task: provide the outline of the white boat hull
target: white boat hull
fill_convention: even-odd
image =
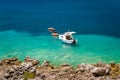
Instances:
[[[66,43],[70,44],[74,44],[78,41],[74,39],[69,40],[68,41],[64,35],[59,35],[59,39]]]

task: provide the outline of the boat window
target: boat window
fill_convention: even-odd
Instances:
[[[70,35],[66,35],[66,38],[67,40],[71,40],[72,39]]]

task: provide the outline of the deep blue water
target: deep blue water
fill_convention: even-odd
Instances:
[[[29,32],[34,35],[39,35],[44,33],[47,34],[47,28],[52,26],[56,28],[60,32],[64,31],[68,29],[74,30],[80,34],[94,34],[105,35],[109,36],[120,37],[120,1],[118,0],[75,0],[32,0],[0,0],[0,29],[1,31],[10,30],[25,31]]]
[[[72,65],[76,65],[80,63],[95,63],[100,61],[109,63],[111,61],[120,62],[120,0],[0,0],[0,56],[0,60],[5,58],[16,57],[20,58],[22,60],[27,56],[29,56],[33,58],[35,58],[41,61],[45,60],[49,60],[52,64],[59,65],[63,63],[68,63]],[[59,33],[62,33],[68,30],[76,31],[77,33],[74,37],[78,39],[78,42],[76,46],[71,46],[62,44],[61,41],[51,36],[47,29],[48,27],[52,27],[56,28]]]

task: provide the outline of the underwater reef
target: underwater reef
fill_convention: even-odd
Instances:
[[[14,57],[15,58],[4,59],[0,61],[0,80],[120,80],[120,64],[112,62],[108,64],[100,62],[99,62],[95,64],[86,64],[82,63],[80,64],[75,68],[68,64],[62,64],[59,66],[55,66],[50,64],[50,62],[46,60],[42,63],[40,63],[40,61],[33,59],[29,57],[27,57],[23,60],[25,61],[20,61],[19,59]]]

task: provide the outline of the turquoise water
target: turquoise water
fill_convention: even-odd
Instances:
[[[95,63],[99,61],[105,62],[108,63],[111,61],[119,62],[120,60],[120,39],[118,38],[104,36],[98,35],[75,35],[75,38],[79,39],[77,45],[73,46],[63,44],[60,40],[49,35],[32,36],[30,33],[24,32],[17,32],[13,30],[8,30],[10,31],[1,31],[0,34],[0,59],[8,58],[13,57],[17,57],[22,60],[27,56],[40,60],[41,64],[43,61],[44,60],[48,60],[52,63],[50,64],[59,65],[64,63],[68,63],[72,65],[76,65],[82,63]]]

